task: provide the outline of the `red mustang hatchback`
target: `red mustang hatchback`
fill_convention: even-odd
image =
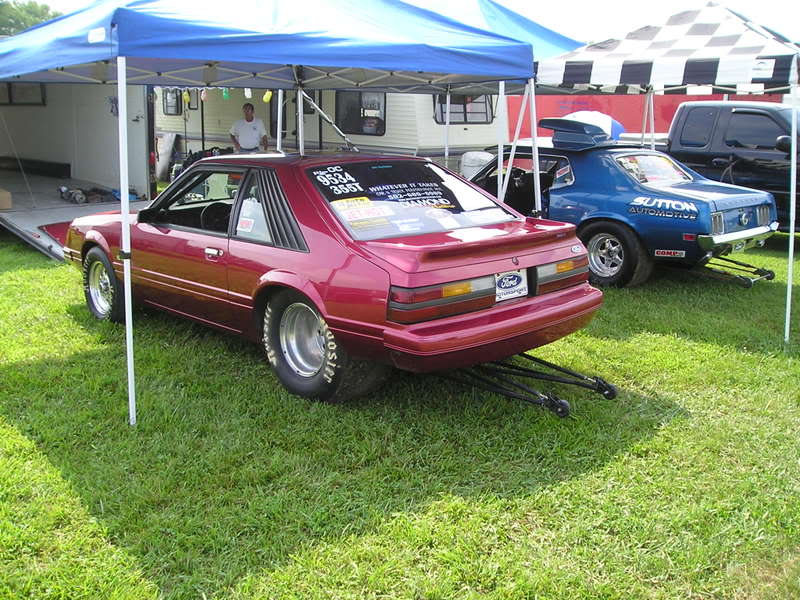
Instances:
[[[135,301],[261,342],[280,381],[294,394],[335,402],[375,389],[391,366],[418,372],[461,367],[504,358],[553,341],[586,325],[601,304],[601,293],[587,283],[587,257],[572,225],[523,217],[449,171],[422,159],[339,155],[319,157],[252,155],[211,158],[197,162],[147,207],[131,218],[132,289]],[[83,271],[87,305],[98,319],[123,320],[120,213],[106,213],[74,220],[68,233],[64,255]]]

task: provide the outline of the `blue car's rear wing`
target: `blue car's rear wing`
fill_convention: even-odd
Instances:
[[[552,142],[554,148],[577,150],[587,149],[601,145],[614,145],[612,139],[599,127],[595,125],[567,119],[555,118],[547,118],[539,120],[539,127],[554,130]]]

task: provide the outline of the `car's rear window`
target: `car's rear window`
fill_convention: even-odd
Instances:
[[[619,165],[640,183],[661,183],[681,181],[691,181],[691,177],[676,165],[669,157],[656,154],[628,154],[616,158]]]
[[[414,161],[390,161],[333,164],[309,169],[307,174],[330,204],[340,220],[357,240],[370,240],[447,231],[476,226],[500,223],[517,219],[514,215],[460,179],[453,176],[434,164]]]

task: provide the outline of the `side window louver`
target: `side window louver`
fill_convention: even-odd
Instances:
[[[264,193],[265,201],[271,235],[276,247],[306,252],[308,249],[295,218],[290,208],[286,197],[279,183],[276,173],[270,170],[259,170],[257,177]]]

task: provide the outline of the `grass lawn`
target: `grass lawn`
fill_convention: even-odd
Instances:
[[[788,235],[775,236],[766,248],[748,253],[753,262],[776,269],[777,280],[746,289],[680,272],[660,271],[642,288],[607,291],[605,306],[587,329],[537,351],[538,356],[611,380],[622,390],[615,401],[579,389],[546,387],[571,401],[575,418],[562,420],[539,408],[463,388],[430,376],[398,375],[376,395],[342,406],[326,406],[287,396],[269,371],[258,349],[242,341],[158,313],[134,313],[139,425],[128,427],[123,328],[91,319],[84,305],[80,274],[72,267],[50,261],[0,230],[0,599],[281,598],[495,598],[797,599],[800,591],[800,286],[795,286],[794,347],[784,355],[782,345]]]

